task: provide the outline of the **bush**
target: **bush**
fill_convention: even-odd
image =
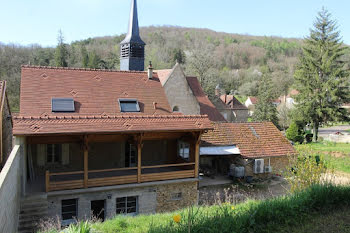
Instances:
[[[292,123],[288,129],[286,131],[286,137],[290,140],[294,142],[301,143],[303,143],[304,139],[304,137],[299,133],[299,129],[297,124],[295,123],[297,122],[292,122]]]

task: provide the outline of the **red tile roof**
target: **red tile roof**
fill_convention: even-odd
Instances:
[[[164,85],[165,81],[166,82],[173,70],[174,69],[164,69],[162,70],[154,70],[154,72],[158,74],[158,77],[162,85]]]
[[[163,88],[156,73],[152,79],[148,79],[147,72],[136,72],[89,69],[66,68],[23,66],[22,73],[20,103],[20,113],[14,119],[14,134],[23,135],[58,133],[101,132],[144,131],[151,131],[199,130],[204,130],[210,126],[207,116],[183,116],[172,113]],[[74,98],[76,112],[72,113],[52,113],[51,108],[51,98]],[[118,98],[129,99],[137,99],[140,106],[140,113],[120,113]]]
[[[57,115],[106,115],[128,114],[120,112],[118,101],[119,98],[123,98],[138,99],[140,106],[141,114],[153,115],[154,114],[168,114],[172,112],[169,105],[164,91],[157,77],[149,80],[146,72],[128,72],[122,71],[100,70],[65,68],[43,67],[36,67],[22,66],[20,104],[20,116]],[[74,99],[76,111],[75,113],[51,113],[51,97],[62,98],[66,97]],[[157,102],[157,109],[154,109],[154,102]]]
[[[61,116],[35,117],[14,117],[14,127],[13,131],[14,135],[41,135],[45,134],[88,133],[99,133],[142,132],[146,132],[150,131],[154,132],[171,131],[200,131],[213,128],[207,116],[178,115],[173,114],[169,115],[148,116],[144,115],[132,116]]]
[[[200,106],[200,114],[204,114],[208,116],[211,121],[220,122],[226,122],[225,118],[222,115],[216,108],[213,104],[205,94],[197,78],[198,77],[186,77],[188,83],[190,87]]]
[[[248,108],[239,101],[235,96],[231,95],[221,95],[220,98],[226,105],[230,106],[231,109],[236,110],[247,110]]]
[[[296,153],[294,148],[290,143],[274,125],[270,122],[259,122],[257,123],[213,123],[214,129],[209,131],[202,136],[202,141],[201,145],[207,146],[230,145],[236,145],[240,151],[243,158],[255,158],[268,157],[283,156]]]

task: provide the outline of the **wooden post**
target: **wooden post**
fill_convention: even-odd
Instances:
[[[88,188],[88,143],[87,136],[85,136],[84,139],[84,188]]]
[[[141,176],[142,160],[142,156],[141,158],[142,152],[142,135],[140,135],[137,140],[137,153],[138,157],[137,168],[137,182],[140,183],[141,183]]]
[[[200,149],[199,147],[201,138],[201,134],[202,133],[198,134],[196,139],[195,142],[195,178],[198,178],[199,174],[199,159]]]
[[[46,187],[46,192],[49,192],[50,190],[49,184],[50,178],[49,172],[50,171],[46,170],[45,177],[45,182],[46,186],[45,189]]]

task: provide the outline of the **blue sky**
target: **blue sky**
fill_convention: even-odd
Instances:
[[[140,26],[161,25],[173,25],[186,27],[207,28],[224,32],[255,35],[277,36],[302,38],[308,35],[309,29],[312,25],[318,11],[324,6],[332,13],[333,18],[337,20],[344,42],[350,45],[350,1],[344,0],[243,0],[138,0]],[[131,0],[0,0],[0,42],[7,43],[16,43],[25,45],[32,44],[40,44],[44,46],[55,46],[57,33],[61,28],[67,42],[98,36],[104,36],[125,33],[127,29],[130,4]]]

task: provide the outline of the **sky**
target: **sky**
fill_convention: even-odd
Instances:
[[[303,38],[307,36],[319,11],[324,7],[329,10],[333,17],[337,22],[344,42],[350,45],[350,0],[344,0],[224,0],[138,0],[139,26],[159,26],[166,25],[201,28],[206,28],[222,32],[253,35]],[[61,29],[67,43],[91,37],[116,35],[126,33],[128,24],[131,0],[0,0],[0,43],[12,43],[24,45],[37,44],[44,46],[56,46],[58,31]]]

